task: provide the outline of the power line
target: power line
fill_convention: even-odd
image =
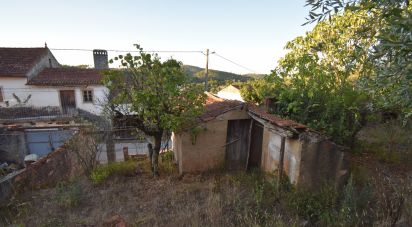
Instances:
[[[198,50],[144,50],[141,52],[148,53],[200,53],[204,55],[205,55],[204,51]],[[241,64],[227,58],[215,52],[212,53],[215,54],[215,55],[235,65],[253,73],[256,73],[256,71],[249,68]],[[49,48],[50,50],[61,51],[85,51],[90,52],[94,50],[92,49],[72,48]],[[105,51],[113,52],[124,53],[128,52],[129,53],[138,53],[141,51],[137,50],[125,50],[113,49],[109,49]]]
[[[194,50],[144,50],[141,52],[150,53],[203,53],[202,51]],[[85,51],[90,52],[88,51],[93,51],[93,49],[88,49],[70,48],[49,48],[50,50],[63,51]],[[129,52],[138,53],[141,51],[137,50],[121,50],[113,49],[109,49],[105,51],[116,52]]]
[[[253,73],[255,73],[257,72],[253,70],[238,63],[227,58],[222,56],[215,52],[214,54],[219,57],[237,66],[247,70]]]

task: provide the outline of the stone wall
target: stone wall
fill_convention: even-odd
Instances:
[[[71,152],[63,146],[57,149],[46,156],[35,162],[26,167],[24,171],[17,175],[14,182],[19,185],[19,188],[34,189],[48,186],[52,186],[59,182],[64,180],[68,180],[73,177],[77,176],[81,174],[81,167],[74,152]]]
[[[19,171],[4,178],[0,182],[0,193],[1,191],[0,202],[4,200],[14,193],[18,193],[23,191],[36,189],[44,187],[49,187],[54,186],[59,182],[71,179],[71,178],[82,175],[82,169],[74,152],[71,152],[63,146],[57,149],[46,156],[28,166],[24,169]]]

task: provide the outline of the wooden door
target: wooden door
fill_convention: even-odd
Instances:
[[[246,165],[248,152],[248,137],[250,125],[250,118],[245,120],[232,120],[228,121],[227,135],[226,146],[226,168],[229,170],[244,170]]]
[[[60,93],[60,97],[61,105],[63,112],[64,113],[68,113],[76,108],[75,91],[73,90],[61,90]]]
[[[260,123],[259,122],[254,120],[252,124],[251,135],[250,154],[249,152],[248,168],[253,168],[260,167],[261,163],[262,149],[263,136],[263,132],[264,126]]]

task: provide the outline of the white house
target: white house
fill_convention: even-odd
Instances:
[[[217,95],[218,97],[229,100],[237,100],[243,102],[244,102],[244,100],[241,95],[240,89],[238,86],[234,85],[229,85],[218,92]]]
[[[103,50],[93,50],[95,69],[88,69],[72,67],[62,67],[47,47],[42,48],[0,48],[0,107],[26,106],[35,107],[58,107],[65,113],[72,109],[80,109],[85,110],[94,114],[100,114],[102,110],[102,103],[106,98],[107,88],[103,86],[101,80],[103,76],[101,71],[108,68],[108,59],[107,52]]]

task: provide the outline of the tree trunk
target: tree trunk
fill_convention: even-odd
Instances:
[[[153,147],[151,143],[149,142],[147,146],[148,146],[148,154],[150,161],[150,163],[152,171],[153,171],[152,161],[153,153]]]
[[[153,152],[151,160],[152,162],[152,171],[154,176],[158,176],[159,175],[158,170],[158,158],[161,147],[161,143],[163,134],[163,132],[160,132],[156,134],[154,140],[154,145]]]
[[[114,140],[113,138],[113,134],[110,130],[107,134],[106,150],[107,152],[108,163],[111,163],[116,161],[115,146]]]

